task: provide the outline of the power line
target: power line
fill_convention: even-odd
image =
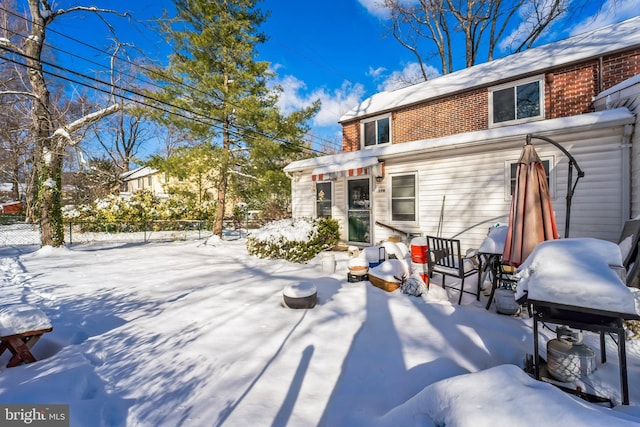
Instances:
[[[147,73],[166,79],[172,83],[180,85],[207,96],[213,95],[221,101],[226,102],[232,107],[246,111],[243,107],[222,99],[214,93],[212,94],[204,92],[200,89],[178,80],[170,76],[162,75],[154,70],[135,63],[126,58],[116,56],[119,60],[128,64],[135,68],[140,69]],[[86,47],[111,57],[112,54],[95,46],[78,39],[65,34],[47,26],[46,30]],[[109,70],[108,66],[83,57],[47,43],[43,43],[51,48],[85,61]],[[306,132],[311,138],[334,147],[340,148],[335,142],[320,137],[310,132]],[[13,16],[31,23],[32,24],[37,24],[27,18],[12,11],[0,5],[0,9]],[[156,87],[162,88],[154,82],[142,79],[138,75],[134,76],[124,73],[120,73],[123,75]],[[8,29],[4,29],[20,37],[26,38],[25,36]],[[311,149],[315,152],[321,154],[328,154],[322,151]],[[289,46],[284,47],[293,50]]]
[[[192,114],[197,117],[190,117],[186,115],[137,100],[122,94],[114,95],[112,92],[102,88],[45,70],[42,71],[52,76],[60,78],[73,83],[130,101],[170,114],[220,129],[222,125],[219,119],[212,118],[177,105],[163,101],[132,89],[119,86],[78,72],[43,60],[39,60],[40,63],[63,71],[108,87],[112,89],[117,89],[172,108]],[[305,149],[318,154],[327,154],[325,153],[290,141],[274,138],[270,136],[252,129],[244,128],[237,128],[248,133],[252,133],[283,144],[289,146],[294,146],[300,149]],[[26,59],[38,61],[38,59],[0,45],[0,49],[20,56]],[[4,59],[21,66],[32,69],[37,68],[6,57]],[[232,134],[240,138],[250,136],[231,130]],[[204,122],[203,119],[210,120],[215,123]],[[197,119],[198,115],[201,119]]]

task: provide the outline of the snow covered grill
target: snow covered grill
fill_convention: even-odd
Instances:
[[[538,350],[539,334],[539,322],[565,326],[571,328],[599,333],[600,337],[600,353],[601,363],[606,363],[605,333],[618,335],[615,341],[617,345],[620,383],[621,405],[629,405],[629,394],[626,355],[626,335],[623,323],[624,319],[633,320],[639,320],[640,316],[627,313],[621,313],[548,302],[529,299],[528,303],[532,305],[533,313],[534,363],[534,372],[536,379],[541,379],[541,364]]]

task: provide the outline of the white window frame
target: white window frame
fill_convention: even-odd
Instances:
[[[391,224],[413,225],[418,225],[419,196],[418,192],[419,184],[419,177],[417,171],[408,171],[406,172],[400,172],[389,174],[389,184],[390,190],[388,194],[389,217]],[[412,174],[414,177],[414,221],[393,220],[393,177],[403,176],[407,176]]]
[[[360,122],[361,148],[365,149],[375,147],[381,145],[386,145],[392,143],[392,119],[391,114],[385,114],[365,119]],[[377,122],[382,119],[388,119],[389,123],[389,136],[388,134],[389,141],[385,143],[379,143],[377,140],[378,130],[378,126]],[[376,136],[376,144],[367,146],[365,144],[365,125],[372,122],[376,122],[375,130]]]
[[[543,162],[549,162],[549,170],[548,177],[549,193],[553,201],[556,199],[556,171],[555,156],[551,156],[540,156],[540,160]],[[505,160],[504,167],[504,197],[505,201],[511,201],[512,197],[511,192],[511,165],[518,162],[520,158],[515,158],[510,160]]]
[[[320,218],[318,215],[318,209],[317,188],[318,184],[323,184],[328,183],[330,186],[330,202],[331,216],[328,218],[333,218],[333,209],[332,209],[335,204],[335,186],[332,181],[326,180],[320,181],[314,181],[314,208],[315,218]]]
[[[488,88],[488,94],[489,128],[498,127],[529,122],[543,120],[545,116],[545,82],[544,75],[538,75],[532,77],[499,85]],[[539,82],[539,95],[540,111],[539,115],[530,117],[505,121],[494,124],[493,97],[494,92],[510,88],[514,88],[529,83],[535,82]]]

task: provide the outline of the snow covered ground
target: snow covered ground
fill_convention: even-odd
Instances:
[[[366,282],[349,283],[346,279],[346,253],[339,253],[336,273],[324,273],[319,260],[304,264],[259,259],[246,254],[243,240],[205,240],[181,242],[80,244],[65,248],[0,247],[0,272],[2,304],[27,304],[43,310],[51,321],[53,331],[44,335],[32,350],[38,362],[7,369],[8,353],[0,356],[0,403],[70,404],[71,426],[386,426],[640,426],[640,340],[628,340],[627,349],[631,406],[620,406],[616,345],[607,338],[608,359],[587,380],[589,386],[616,403],[614,410],[584,402],[548,384],[534,380],[523,371],[525,356],[533,352],[532,324],[526,313],[516,318],[485,310],[481,302],[466,294],[461,306],[456,305],[457,293],[445,294],[436,278],[428,294],[417,297],[383,291]],[[316,286],[320,303],[311,310],[294,310],[283,307],[282,291],[286,286],[309,281]],[[585,333],[585,343],[597,350],[597,335]]]

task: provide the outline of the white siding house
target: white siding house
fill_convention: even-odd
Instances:
[[[569,184],[575,187],[571,208],[569,237],[593,237],[616,241],[625,221],[640,211],[640,154],[636,129],[638,100],[612,102],[598,107],[597,95],[640,73],[640,17],[622,23],[467,69],[396,91],[377,94],[359,104],[342,117],[343,133],[343,153],[293,162],[284,169],[292,179],[293,217],[331,216],[339,221],[343,240],[352,244],[375,244],[396,233],[404,236],[434,234],[459,238],[466,247],[478,247],[489,227],[499,222],[507,223],[511,197],[512,165],[517,161],[528,136],[548,168],[550,188],[559,232],[564,237],[567,217],[566,200]],[[533,82],[539,97],[538,110],[522,119],[517,117],[501,122],[498,98],[504,88],[531,87]],[[574,157],[585,176],[576,183],[576,168],[569,183],[569,159],[561,150],[537,136],[553,139]],[[568,96],[579,83],[579,99]],[[625,73],[613,73],[617,64],[624,64]],[[438,118],[440,110],[453,105],[454,109]],[[457,124],[468,119],[471,124]]]
[[[120,193],[121,197],[128,197],[137,191],[146,190],[151,192],[161,198],[169,197],[165,187],[168,183],[166,174],[150,167],[144,166],[127,172],[122,175],[123,184],[123,188]]]
[[[623,143],[622,150],[626,157],[623,160],[622,167],[631,171],[623,171],[623,176],[630,176],[630,182],[625,182],[624,184],[631,187],[631,196],[630,217],[635,218],[640,216],[640,130],[640,115],[640,75],[635,76],[599,94],[595,99],[594,103],[596,110],[605,110],[613,108],[627,108],[637,117],[634,126],[629,125],[626,130],[626,137]]]

